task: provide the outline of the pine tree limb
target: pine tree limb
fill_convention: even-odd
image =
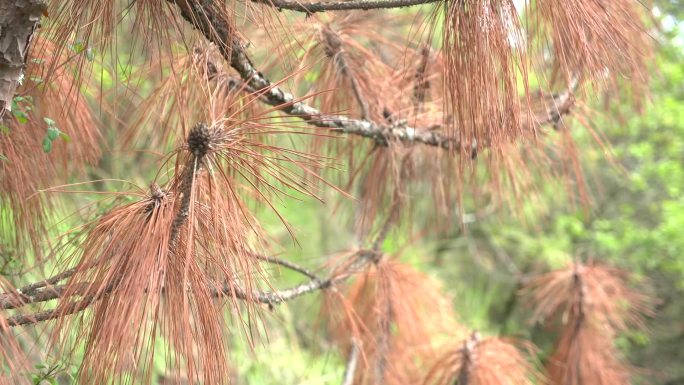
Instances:
[[[338,283],[346,280],[358,273],[361,269],[374,261],[376,257],[376,252],[369,250],[359,250],[348,257],[351,262],[343,273],[331,274],[326,280],[315,277],[291,288],[273,291],[254,291],[248,292],[234,285],[226,284],[222,287],[213,290],[213,296],[218,298],[229,295],[241,300],[264,304],[270,307],[316,291],[328,289]],[[55,309],[25,314],[18,314],[6,319],[9,326],[18,326],[37,323],[59,318],[83,311],[100,298],[91,297],[79,300],[59,311]],[[9,309],[18,308],[30,304],[44,302],[56,299],[64,299],[66,285],[59,285],[46,287],[39,289],[31,296],[24,296],[23,301],[17,301],[15,292],[6,293],[0,296],[0,308]],[[280,263],[284,261],[266,257],[271,261],[285,267],[297,266],[289,262]],[[101,292],[100,296],[106,295],[115,287],[112,285]],[[63,273],[42,282],[50,281],[58,277],[66,278]],[[86,291],[75,290],[73,294],[77,295]],[[298,267],[294,271],[306,271]],[[82,287],[87,288],[88,284],[83,282]]]
[[[252,2],[274,7],[279,10],[288,10],[302,12],[309,14],[321,12],[332,11],[359,10],[385,9],[409,7],[419,5],[440,2],[443,0],[360,0],[340,1],[318,2],[311,2],[291,0],[252,0]]]
[[[400,142],[406,144],[419,144],[451,150],[459,150],[461,145],[460,138],[444,136],[432,130],[410,127],[405,120],[399,120],[393,124],[379,124],[371,120],[352,119],[345,116],[328,114],[320,111],[279,87],[280,82],[274,84],[255,68],[233,26],[211,5],[205,5],[196,0],[167,0],[178,5],[182,17],[204,35],[206,39],[216,45],[224,58],[238,73],[245,84],[244,90],[256,93],[262,102],[275,107],[286,114],[299,117],[309,124],[317,127],[330,129],[334,133],[358,136],[374,140],[378,145],[385,146],[392,142]],[[573,84],[569,89],[554,96],[552,105],[545,117],[538,120],[538,125],[558,124],[563,115],[568,114],[572,106],[572,91],[577,87]]]

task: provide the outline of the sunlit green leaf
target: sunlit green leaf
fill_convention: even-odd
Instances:
[[[28,115],[23,111],[18,109],[16,110],[12,110],[13,114],[19,123],[23,124],[28,122],[29,120]]]

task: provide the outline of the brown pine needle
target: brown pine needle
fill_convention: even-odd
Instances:
[[[517,341],[498,338],[491,338],[481,339],[478,333],[474,333],[462,342],[462,347],[449,350],[433,367],[423,383],[427,385],[448,385],[452,384],[465,385],[532,385],[540,383],[542,376],[528,360],[523,351],[533,352],[533,348],[530,344]]]
[[[370,384],[379,381],[389,384],[417,383],[426,374],[423,369],[436,353],[431,342],[434,337],[447,332],[456,325],[450,314],[449,301],[442,297],[436,284],[429,278],[407,265],[394,261],[383,259],[359,276],[342,297],[338,297],[335,291],[329,293],[327,298],[326,315],[331,335],[345,354],[351,354],[351,338],[360,352],[353,384]]]
[[[567,268],[552,272],[534,279],[524,290],[535,307],[533,320],[556,326],[559,334],[554,351],[547,363],[548,376],[551,383],[561,385],[600,384],[629,384],[633,369],[623,361],[614,343],[618,334],[633,328],[640,328],[644,326],[643,316],[651,314],[652,299],[634,290],[628,286],[629,275],[619,269],[597,265],[585,265],[577,263]]]
[[[94,164],[100,157],[100,135],[98,124],[85,99],[74,86],[75,79],[73,62],[69,56],[60,50],[58,44],[38,33],[28,55],[25,82],[17,91],[17,107],[14,112],[20,116],[7,114],[0,122],[9,132],[0,132],[0,152],[6,159],[0,160],[0,204],[10,218],[9,229],[0,224],[0,232],[14,236],[14,246],[31,246],[39,258],[48,245],[45,238],[50,214],[55,208],[53,198],[36,193],[70,174],[83,172],[86,165]],[[45,144],[50,129],[59,134]]]

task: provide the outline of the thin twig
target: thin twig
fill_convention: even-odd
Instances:
[[[60,298],[64,292],[66,285],[55,285],[55,284],[74,275],[77,269],[73,268],[67,270],[47,279],[30,284],[16,290],[7,292],[0,295],[0,309],[15,309],[26,305],[44,302]],[[278,265],[299,273],[309,278],[313,281],[319,281],[325,286],[326,282],[311,271],[292,262],[280,258],[253,253],[254,257],[265,262]],[[262,293],[255,296],[265,300],[278,292],[266,295]],[[281,292],[287,296],[293,295],[288,292]],[[244,292],[243,297],[248,297]]]
[[[292,0],[252,0],[252,2],[271,6],[280,10],[284,9],[294,11],[303,12],[309,14],[328,11],[359,10],[384,9],[408,7],[442,1],[440,0],[353,0],[341,1],[319,2],[311,2]]]
[[[320,290],[324,290],[331,287],[337,283],[345,280],[354,275],[373,260],[375,253],[370,250],[360,250],[348,256],[350,261],[345,272],[331,274],[329,278],[322,280],[315,277],[296,286],[286,289],[268,292],[258,291],[247,292],[237,286],[227,284],[220,288],[214,289],[212,295],[216,297],[233,296],[238,299],[264,304],[272,306],[294,299],[306,294]],[[7,319],[9,326],[27,325],[54,319],[79,312],[84,310],[102,296],[108,294],[114,289],[115,285],[111,285],[104,290],[97,297],[83,299],[64,309],[55,309],[27,314],[18,314]],[[48,300],[62,298],[61,296],[65,291],[66,285],[48,287],[39,291],[34,295],[34,302],[43,302]],[[77,295],[84,292],[76,289],[73,294]],[[86,283],[82,287],[90,286]],[[23,302],[22,306],[28,304]]]
[[[6,319],[7,323],[11,327],[36,323],[59,318],[85,310],[93,303],[97,301],[102,297],[109,294],[114,288],[116,284],[110,284],[94,295],[91,295],[80,300],[64,305],[59,305],[54,309],[27,314],[17,314]],[[49,287],[50,291],[47,295],[54,299],[66,292],[66,284],[54,287]],[[76,284],[75,290],[71,290],[72,295],[82,295],[88,291],[89,284]]]
[[[60,273],[48,279],[31,284],[25,286],[18,290],[22,293],[26,295],[31,295],[35,291],[46,286],[54,285],[59,282],[70,277],[75,274],[77,268],[71,268]]]
[[[292,288],[269,292],[255,291],[248,293],[241,289],[227,284],[220,290],[214,291],[214,296],[220,297],[225,296],[234,296],[239,299],[265,304],[271,306],[285,302],[315,291],[329,288],[333,283],[332,279],[321,280],[317,279],[313,279],[304,283],[298,285]]]
[[[37,323],[59,318],[85,310],[100,297],[98,296],[76,302],[71,304],[65,308],[60,308],[44,311],[28,314],[18,314],[6,319],[8,326],[12,327]],[[100,295],[106,294],[105,292]]]
[[[72,268],[58,274],[50,278],[27,285],[19,289],[7,292],[0,295],[0,309],[12,309],[20,307],[30,303],[44,302],[57,298],[61,295],[60,287],[53,287],[57,283],[72,276],[76,272],[76,268]]]
[[[309,270],[290,261],[282,259],[276,257],[268,256],[256,253],[252,253],[253,256],[258,259],[265,262],[281,266],[306,276],[312,279],[320,279],[316,274]]]
[[[271,306],[284,302],[315,291],[325,289],[331,286],[333,281],[330,279],[322,281],[315,279],[311,280],[288,289],[270,292],[255,291],[249,294],[243,290],[227,284],[223,287],[213,291],[213,296],[218,297],[233,296],[239,299],[251,301],[264,304]],[[88,308],[97,299],[87,299],[79,301],[65,309],[54,309],[27,314],[20,314],[7,318],[7,322],[10,327],[37,323],[45,321],[59,318],[79,312]],[[47,299],[58,299],[65,290],[65,286],[58,286],[50,293],[45,293]],[[105,291],[101,294],[108,294],[113,288],[109,290]]]
[[[350,352],[349,357],[345,369],[343,377],[342,385],[352,385],[354,381],[356,369],[358,365],[358,359],[359,349],[356,340],[352,339]]]

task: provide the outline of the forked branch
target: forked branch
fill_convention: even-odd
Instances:
[[[344,265],[348,267],[344,271],[331,274],[327,279],[320,279],[306,269],[291,262],[271,257],[263,257],[259,259],[276,264],[311,277],[311,279],[291,288],[273,291],[255,291],[247,292],[233,285],[226,284],[222,287],[213,289],[213,297],[233,296],[238,299],[267,305],[270,307],[299,297],[309,293],[327,289],[353,276],[364,267],[376,260],[376,251],[362,249],[355,252],[348,257],[350,263]],[[55,309],[25,314],[18,314],[8,318],[7,323],[11,327],[37,323],[55,319],[83,311],[96,302],[98,298],[83,298],[60,310]],[[32,296],[26,296],[18,297],[18,293],[14,292],[6,293],[0,296],[0,303],[4,309],[19,308],[29,304],[44,302],[56,299],[64,299],[66,285],[46,286],[36,290]],[[74,274],[74,270],[68,270],[49,279],[39,282],[41,283],[65,279]],[[114,287],[109,287],[100,294],[107,295]],[[25,286],[34,287],[40,283]],[[83,283],[82,287],[87,287],[88,283]]]
[[[405,120],[392,124],[379,124],[371,120],[352,119],[345,116],[328,114],[320,111],[280,88],[278,83],[274,84],[255,68],[241,41],[230,24],[215,8],[195,0],[168,0],[178,5],[182,16],[186,20],[204,35],[206,39],[216,45],[224,58],[238,73],[245,84],[244,89],[256,92],[262,101],[289,115],[296,116],[313,126],[327,128],[336,133],[360,136],[374,140],[378,144],[384,146],[391,142],[400,142],[408,144],[420,144],[447,149],[460,149],[461,141],[459,137],[447,137],[428,129],[419,129],[409,126]],[[547,114],[538,121],[538,125],[556,124],[560,121],[561,116],[570,112],[572,97],[572,88],[555,96]]]

